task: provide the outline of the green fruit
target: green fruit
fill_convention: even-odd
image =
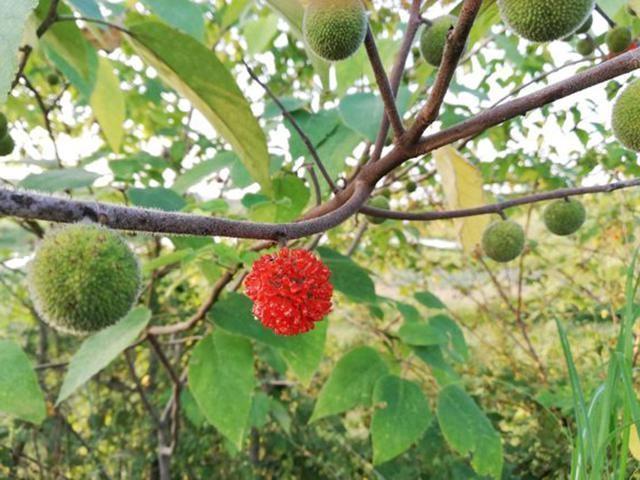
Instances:
[[[85,224],[75,224],[50,231],[40,243],[28,270],[28,283],[31,297],[38,313],[45,322],[57,329],[69,333],[80,334],[98,331],[115,323],[128,313],[137,299],[141,281],[139,265],[136,257],[120,235],[100,226]]]
[[[575,33],[582,34],[589,32],[593,24],[593,15],[590,15],[584,23]]]
[[[484,232],[482,240],[482,246],[485,253],[488,257],[498,262],[508,262],[516,258],[522,253],[525,243],[525,235],[521,226],[513,221],[503,220],[491,224]]]
[[[606,38],[606,42],[610,52],[615,54],[623,52],[627,50],[631,44],[633,40],[632,32],[629,28],[625,27],[617,27],[612,29],[607,33]]]
[[[529,40],[537,42],[546,42],[561,39],[573,33],[584,25],[595,6],[595,0],[497,0],[502,20],[519,35]]]
[[[50,86],[55,86],[59,84],[60,83],[60,79],[59,76],[53,73],[47,76],[47,81]]]
[[[576,46],[576,50],[580,55],[587,56],[591,55],[595,51],[596,45],[594,41],[591,37],[587,37],[578,41]]]
[[[441,63],[449,31],[457,24],[457,16],[446,15],[433,20],[432,25],[428,25],[423,29],[420,40],[420,50],[424,59],[430,64],[435,67],[439,67]]]
[[[357,51],[363,42],[366,35],[368,23],[366,12],[360,0],[311,0],[305,10],[303,20],[303,32],[306,43],[317,55],[326,60],[335,61],[346,59]]]
[[[6,156],[12,153],[15,147],[14,139],[7,133],[4,137],[0,138],[0,156]]]
[[[565,200],[558,200],[547,206],[543,213],[544,222],[549,231],[557,235],[564,236],[570,235],[574,233],[584,224],[586,217],[586,210],[581,202],[573,200],[569,201]]]
[[[417,185],[415,182],[411,181],[412,182],[408,182],[406,188],[408,193],[412,193],[416,191],[417,189]]]
[[[640,151],[640,80],[634,80],[619,96],[616,101],[613,109],[612,122],[614,133],[618,140],[628,148],[635,151]]]
[[[8,133],[8,122],[6,117],[4,114],[0,113],[0,138],[4,138]]]
[[[390,206],[389,202],[387,198],[381,196],[377,196],[372,199],[368,204],[369,206],[385,210],[389,210]],[[365,217],[370,223],[378,225],[383,223],[387,220],[384,218],[370,216]]]

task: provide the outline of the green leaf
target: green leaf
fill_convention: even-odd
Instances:
[[[487,475],[497,479],[501,477],[503,465],[503,455],[501,439],[482,410],[476,404],[468,394],[457,385],[449,385],[440,391],[437,404],[437,416],[439,424],[444,436],[451,447],[462,455],[473,454],[472,465],[475,471],[481,475]]]
[[[10,340],[0,340],[0,379],[0,412],[38,425],[46,418],[46,408],[43,394],[38,383],[37,377],[27,356],[19,346]]]
[[[156,69],[164,81],[192,103],[216,129],[225,140],[229,142],[239,155],[242,162],[251,175],[262,187],[266,193],[271,193],[271,184],[269,174],[269,155],[267,149],[266,138],[248,103],[229,72],[212,51],[189,36],[167,26],[156,22],[146,22],[129,27],[133,34],[132,43],[145,62]]]
[[[100,175],[78,168],[65,168],[67,169],[45,171],[39,174],[30,174],[21,181],[19,185],[23,188],[47,192],[55,192],[92,186],[94,182]]]
[[[96,83],[90,101],[92,109],[109,145],[114,152],[119,152],[124,134],[124,123],[126,119],[126,115],[125,100],[120,85],[119,77],[114,73],[110,60],[104,57],[100,57],[98,65]]]
[[[341,101],[339,107],[340,114],[346,126],[359,133],[366,139],[374,143],[379,131],[384,111],[384,106],[380,97],[371,93],[361,92],[345,96]],[[410,96],[409,92],[405,87],[399,91],[397,102],[398,109],[401,116],[403,115],[407,108]]]
[[[444,386],[461,381],[460,377],[451,366],[447,362],[444,357],[441,346],[426,346],[422,347],[414,347],[414,354],[429,366],[432,374],[440,386]]]
[[[427,346],[440,345],[446,343],[448,340],[446,333],[431,325],[424,323],[406,323],[399,329],[398,334],[401,340],[408,345],[419,346]]]
[[[430,318],[429,323],[430,326],[439,330],[447,338],[446,345],[450,354],[456,361],[463,362],[469,359],[469,354],[464,335],[462,331],[456,322],[446,315],[441,314]]]
[[[331,271],[331,281],[335,289],[343,293],[356,302],[375,303],[377,299],[374,284],[367,272],[348,257],[342,255],[326,247],[320,247],[316,250],[321,256],[323,261]]]
[[[10,88],[19,65],[19,55],[18,51],[21,44],[22,38],[28,18],[31,12],[38,4],[38,0],[25,0],[18,2],[11,0],[0,0],[0,10],[2,13],[0,20],[0,56],[3,60],[0,63],[0,105],[3,105],[7,99],[7,94]]]
[[[209,318],[217,325],[226,331],[252,339],[275,348],[282,356],[294,373],[304,385],[308,384],[318,367],[323,355],[328,322],[325,320],[316,324],[316,328],[308,333],[292,337],[278,336],[255,319],[252,312],[252,301],[244,295],[230,292],[226,297],[216,303],[209,314]]]
[[[190,35],[199,41],[203,41],[205,30],[204,26],[203,13],[199,7],[189,0],[142,0],[142,3],[151,10],[151,11],[165,22],[181,31]]]
[[[376,351],[369,347],[359,347],[349,352],[340,359],[320,392],[312,415],[309,421],[310,423],[322,418],[344,412],[358,406],[371,406],[373,389],[376,382],[380,377],[387,374],[388,370],[387,365]]]
[[[92,77],[94,73],[91,69],[92,64],[97,66],[95,50],[84,37],[81,31],[74,22],[57,22],[51,26],[40,40],[47,53],[51,50],[57,54],[66,64],[76,72],[84,86],[89,84],[93,87]],[[48,14],[51,0],[42,0],[36,9],[35,14],[38,22],[42,22]],[[62,16],[71,16],[73,13],[71,9],[62,3],[58,8],[58,14]],[[88,94],[87,90],[83,88],[83,93]]]
[[[88,337],[83,343],[78,351],[72,358],[57,400],[56,406],[66,399],[93,376],[108,365],[125,349],[136,339],[149,322],[152,313],[146,308],[139,307],[134,309],[125,317],[116,324]]]
[[[277,26],[278,24],[278,18],[272,14],[265,17],[258,18],[247,23],[243,30],[244,35],[248,46],[248,53],[254,55],[262,52],[266,49],[273,38],[278,32]]]
[[[446,309],[445,304],[436,296],[430,292],[427,291],[423,292],[418,292],[414,294],[415,299],[426,307],[432,309]]]
[[[388,461],[403,453],[421,438],[433,420],[433,416],[426,398],[419,386],[415,383],[393,375],[386,375],[377,380],[373,393],[373,401],[377,408],[373,415],[371,426],[371,432],[373,447],[373,464],[377,465]]]
[[[179,194],[172,190],[160,187],[153,188],[133,188],[128,190],[128,195],[133,205],[146,208],[154,208],[169,211],[177,211],[181,210],[186,206],[186,202]]]
[[[189,387],[201,410],[209,422],[237,448],[241,449],[251,411],[254,386],[253,355],[251,343],[247,340],[237,336],[228,334],[217,328],[213,333],[202,339],[195,348],[189,363],[188,376]]]

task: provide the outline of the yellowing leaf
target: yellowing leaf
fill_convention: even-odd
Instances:
[[[265,193],[272,194],[272,187],[269,174],[270,159],[267,148],[266,137],[251,109],[249,104],[231,74],[212,51],[190,36],[158,22],[145,22],[130,27],[132,42],[137,52],[146,63],[157,70],[162,80],[191,102],[207,119],[222,137],[233,147],[253,179],[261,185]]]
[[[435,151],[434,155],[438,172],[441,177],[447,206],[450,209],[463,209],[485,205],[482,176],[477,168],[471,164],[454,148],[450,146],[446,146]],[[460,219],[455,221],[458,236],[465,251],[470,254],[480,242],[485,228],[489,220],[489,216],[477,216]]]
[[[629,449],[632,455],[636,460],[640,461],[640,438],[636,426],[632,425],[630,430]]]
[[[96,83],[90,101],[92,109],[108,143],[114,152],[119,152],[124,133],[123,126],[126,119],[126,114],[125,101],[119,84],[119,80],[117,76],[113,71],[111,63],[107,58],[101,57],[99,60]]]

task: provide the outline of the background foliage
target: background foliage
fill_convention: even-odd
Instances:
[[[584,392],[593,392],[605,378],[625,305],[625,279],[636,240],[638,193],[632,190],[584,199],[590,213],[586,227],[569,239],[548,236],[540,221],[541,206],[526,206],[508,212],[528,230],[526,255],[504,268],[485,262],[474,250],[488,217],[455,222],[371,224],[361,215],[322,236],[317,252],[332,271],[336,294],[333,314],[313,332],[296,338],[277,337],[253,320],[250,303],[236,283],[222,294],[202,323],[186,333],[157,337],[155,345],[135,341],[148,325],[168,325],[187,320],[203,304],[219,277],[257,259],[250,242],[207,238],[136,235],[127,237],[143,260],[145,287],[138,308],[116,326],[87,339],[56,334],[37,319],[26,291],[24,270],[36,240],[49,225],[22,220],[0,219],[0,409],[0,475],[17,478],[156,478],[169,457],[174,478],[568,478],[576,429],[574,395],[555,321],[565,326]],[[314,202],[307,149],[288,121],[241,64],[246,61],[281,101],[310,138],[333,178],[346,178],[368,157],[384,112],[364,50],[332,67],[308,52],[301,40],[301,6],[294,0],[246,1],[145,0],[141,1],[65,0],[57,8],[63,19],[73,15],[124,26],[132,35],[102,23],[58,21],[38,40],[35,31],[50,10],[50,2],[2,2],[0,29],[8,35],[0,50],[9,59],[25,41],[33,47],[21,80],[3,106],[19,149],[1,162],[1,182],[21,188],[150,208],[277,222],[293,221]],[[421,210],[466,207],[536,191],[637,177],[637,155],[624,149],[610,134],[608,104],[628,79],[624,77],[490,129],[469,141],[418,159],[385,179],[378,189],[399,210]],[[525,43],[504,29],[494,1],[486,0],[471,35],[465,58],[435,129],[448,127],[497,102],[540,87],[602,60],[605,50],[585,59],[573,51],[577,38],[547,45]],[[390,69],[406,26],[408,5],[403,1],[366,3],[384,65]],[[420,59],[413,51],[399,93],[400,110],[408,116],[416,112],[434,78],[435,70]],[[640,34],[640,22],[629,10],[635,2],[609,0],[598,3],[617,22]],[[455,1],[426,1],[422,11],[427,19],[460,7]],[[608,26],[598,15],[591,34],[601,43]],[[16,65],[0,65],[0,82],[11,83]]]

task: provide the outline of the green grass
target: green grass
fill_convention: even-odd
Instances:
[[[585,396],[574,360],[566,330],[559,321],[556,321],[572,389],[576,428],[572,458],[571,480],[627,479],[630,461],[629,452],[629,443],[631,427],[634,423],[640,431],[640,405],[633,388],[633,326],[638,316],[635,300],[639,284],[639,278],[636,274],[638,251],[636,251],[629,266],[627,275],[624,314],[620,324],[620,330],[616,346],[611,353],[606,377],[603,383],[594,389],[589,398]]]

